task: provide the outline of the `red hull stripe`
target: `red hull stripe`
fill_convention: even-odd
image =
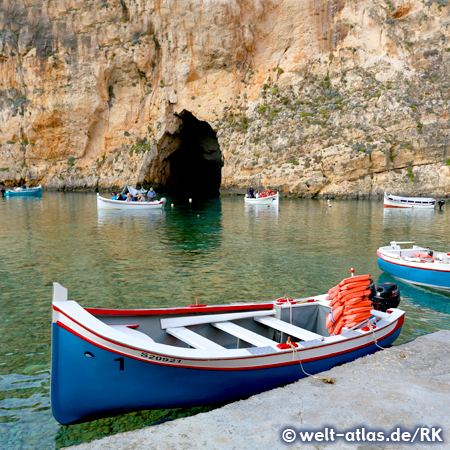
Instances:
[[[431,268],[423,267],[417,267],[390,261],[384,258],[381,253],[377,250],[377,257],[390,264],[406,267],[412,269],[422,270],[435,271],[445,273],[450,273],[450,271],[448,270],[443,270]]]
[[[155,309],[135,310],[120,310],[96,308],[83,308],[89,313],[93,315],[99,315],[106,316],[104,315],[123,316],[128,315],[132,316],[151,315],[180,314],[200,312],[204,313],[207,312],[232,311],[257,310],[273,309],[274,305],[272,302],[268,304],[250,305],[231,305],[204,307],[188,307],[160,309],[162,308]]]
[[[114,353],[154,364],[159,364],[168,366],[210,370],[248,370],[260,368],[279,367],[277,366],[293,364],[296,362],[282,363],[274,365],[260,366],[256,366],[249,368],[216,368],[181,365],[165,364],[165,363],[150,361],[146,359],[141,359],[125,353],[105,347],[100,344],[93,341],[77,332],[61,322],[57,320],[57,324],[68,331],[82,339],[98,347]],[[128,346],[119,342],[115,342],[100,335],[85,327],[57,308],[53,308],[64,315],[81,327],[98,337],[113,344],[136,351],[144,351],[144,352],[159,356],[167,357],[167,355],[163,355],[152,351],[144,350]],[[302,360],[302,362],[307,362],[338,355],[362,348],[372,344],[372,342],[350,349],[334,353],[329,353],[328,355],[319,357]],[[404,314],[397,321],[396,325],[392,331],[386,335],[377,338],[378,341],[389,336],[404,324]],[[266,355],[257,355],[239,358],[234,360],[243,360],[264,357],[274,356],[274,354],[270,354]],[[195,361],[209,361],[207,360],[192,358],[186,358],[184,357],[180,359]],[[319,346],[322,348],[342,343],[342,341]],[[232,361],[232,360],[225,358],[221,358],[214,361]],[[356,339],[362,339],[358,336],[347,340],[346,342]],[[310,349],[301,349],[300,352],[303,351]]]

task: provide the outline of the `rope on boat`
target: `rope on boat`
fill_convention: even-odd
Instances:
[[[375,345],[381,349],[384,350],[385,348],[379,345],[375,335],[374,329],[375,329],[372,325],[370,321],[368,322],[368,326],[372,333]]]
[[[296,354],[299,361],[300,366],[302,370],[305,375],[316,379],[323,380],[324,383],[331,384],[335,384],[336,380],[337,379],[331,378],[330,378],[318,375],[313,375],[306,372],[303,367],[302,362],[298,353],[297,349],[291,342],[289,336],[287,343],[293,350],[293,361],[295,359],[294,354]]]

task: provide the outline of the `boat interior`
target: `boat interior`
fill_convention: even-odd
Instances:
[[[435,251],[428,248],[424,248],[413,244],[412,248],[402,248],[398,243],[392,242],[390,246],[382,248],[392,257],[401,259],[413,262],[436,262],[438,263],[449,264],[450,261],[449,254]]]
[[[326,316],[331,309],[323,302],[313,302],[290,305],[269,305],[269,309],[260,309],[239,311],[235,309],[212,314],[159,314],[116,316],[95,314],[95,317],[116,330],[132,336],[162,344],[178,347],[215,350],[266,347],[277,348],[278,343],[286,343],[289,337],[291,342],[320,341],[330,337],[326,328]],[[377,320],[381,320],[390,314],[376,312]]]

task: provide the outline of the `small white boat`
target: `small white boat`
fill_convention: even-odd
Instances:
[[[377,250],[378,266],[384,271],[395,277],[407,282],[446,291],[450,291],[450,254],[445,251],[439,252],[415,245],[408,248],[402,248],[401,244],[414,244],[414,242],[400,242],[392,241],[389,246],[381,247]]]
[[[429,209],[433,209],[436,204],[436,200],[433,198],[409,197],[396,196],[385,193],[384,196],[384,208],[406,208]]]
[[[108,199],[104,198],[97,194],[97,208],[99,209],[134,210],[157,209],[162,209],[166,202],[166,198],[162,198],[159,200],[150,202],[128,201],[124,201]]]
[[[279,193],[277,192],[278,193],[272,195],[258,198],[251,198],[246,195],[244,198],[245,203],[252,204],[273,205],[278,205],[279,203]]]

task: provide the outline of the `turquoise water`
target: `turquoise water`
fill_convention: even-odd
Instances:
[[[148,425],[155,422],[198,412],[206,409],[147,411],[70,426],[61,426],[53,419],[50,408],[49,387],[52,282],[57,281],[69,289],[69,298],[89,307],[136,308],[193,304],[197,297],[200,303],[217,304],[238,301],[266,301],[286,295],[296,298],[323,293],[349,274],[348,270],[353,266],[358,274],[370,273],[376,282],[395,281],[377,267],[376,249],[392,240],[410,240],[441,251],[449,251],[450,204],[442,212],[384,209],[381,200],[333,201],[330,209],[323,200],[281,198],[279,209],[244,205],[242,196],[227,196],[203,202],[169,199],[164,211],[97,211],[95,193],[78,193],[44,192],[42,199],[0,199],[0,449],[53,449]],[[450,297],[398,282],[402,293],[401,307],[408,312],[398,344],[420,335],[442,329],[450,329]]]

